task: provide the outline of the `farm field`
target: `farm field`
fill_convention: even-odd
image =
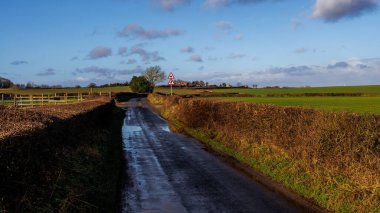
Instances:
[[[28,94],[44,94],[65,93],[86,93],[91,92],[91,88],[64,88],[60,89],[0,89],[0,93],[9,94],[23,94],[21,95]],[[93,88],[92,92],[115,92],[113,93],[122,92],[129,92],[131,91],[129,87],[127,86],[120,86],[116,87],[111,87],[97,88]]]
[[[368,86],[346,86],[324,87],[316,87],[294,88],[267,88],[251,89],[247,88],[247,89],[243,88],[239,89],[234,88],[230,89],[215,89],[211,90],[212,92],[231,93],[250,94],[257,95],[280,94],[294,94],[317,93],[361,93],[365,95],[372,96],[380,96],[380,85],[370,85]]]
[[[253,103],[270,104],[284,106],[295,106],[315,108],[334,111],[343,111],[359,113],[371,113],[380,114],[380,96],[375,96],[371,97],[369,96],[367,97],[229,97],[217,98],[223,100],[230,101],[253,102]]]
[[[367,86],[347,86],[325,87],[295,88],[266,88],[252,89],[248,88],[214,89],[200,89],[178,88],[173,88],[173,93],[179,95],[194,94],[198,94],[206,91],[216,93],[234,93],[255,95],[262,96],[260,97],[224,97],[223,100],[232,101],[254,102],[256,103],[271,104],[285,106],[296,106],[317,108],[334,111],[344,111],[360,113],[371,113],[380,114],[380,85],[371,85]],[[0,93],[11,94],[43,94],[66,93],[87,93],[92,90],[89,88],[67,88],[63,89],[32,89],[24,90],[6,89],[0,90]],[[111,92],[115,93],[122,92],[132,92],[128,86],[119,86],[117,87],[93,88],[92,92]],[[309,94],[349,94],[358,94],[359,92],[361,96],[339,96],[307,97],[302,95]],[[170,94],[170,87],[156,87],[155,92]],[[265,97],[272,95],[300,95],[300,97]],[[12,101],[8,101],[8,104],[12,104]]]
[[[325,87],[291,88],[261,88],[255,89],[247,88],[203,89],[173,88],[173,93],[180,95],[191,94],[195,94],[200,93],[206,91],[218,93],[235,93],[246,94],[261,95],[263,96],[273,94],[294,94],[317,93],[361,93],[368,96],[380,96],[380,85],[370,85],[368,86],[347,86]],[[28,94],[69,93],[77,93],[79,92],[84,93],[92,91],[90,88],[64,88],[62,89],[21,89],[23,90],[15,89],[0,89],[0,93],[13,94],[15,93],[20,94]],[[128,86],[119,86],[116,87],[93,88],[93,92],[132,92]],[[156,87],[154,92],[159,92],[167,94],[170,94],[170,87]]]

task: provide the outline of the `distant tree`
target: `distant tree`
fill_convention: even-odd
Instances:
[[[0,88],[9,88],[13,86],[13,82],[8,79],[0,77]]]
[[[25,87],[26,89],[30,89],[35,87],[35,84],[31,82],[28,82]]]
[[[81,86],[79,85],[77,85],[73,88],[81,88]]]
[[[153,92],[153,87],[151,83],[147,80],[145,76],[141,76],[137,77],[138,76],[133,76],[129,84],[130,87],[133,92],[142,93],[149,93]]]
[[[59,84],[56,85],[51,86],[51,88],[59,89],[64,87],[63,86]]]
[[[143,75],[149,83],[152,88],[153,88],[152,91],[157,83],[162,82],[165,78],[165,72],[162,71],[160,66],[153,66],[148,68],[144,71]]]
[[[91,88],[95,88],[97,86],[95,82],[94,84],[93,82],[89,84],[88,87]]]

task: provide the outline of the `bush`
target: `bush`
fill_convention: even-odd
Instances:
[[[133,77],[130,82],[130,87],[133,92],[140,93],[149,93],[153,92],[153,87],[147,79],[143,76],[138,76],[140,77],[134,76]]]

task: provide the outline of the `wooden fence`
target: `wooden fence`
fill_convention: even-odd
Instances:
[[[66,104],[80,102],[92,97],[99,96],[103,96],[112,97],[112,92],[100,92],[98,93],[65,93],[43,94],[0,94],[0,105],[12,105],[18,107],[29,107],[45,105],[58,104]]]

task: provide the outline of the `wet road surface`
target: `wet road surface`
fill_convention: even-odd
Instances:
[[[196,140],[177,133],[170,132],[167,122],[157,115],[139,99],[134,99],[129,102],[129,106],[125,107],[126,116],[123,128],[123,139],[125,156],[127,160],[127,175],[122,197],[122,211],[136,213],[152,213],[158,212],[171,213],[194,212],[198,213],[209,212],[301,212],[301,209],[277,194],[267,189],[234,169],[217,157],[204,150],[202,145]]]

